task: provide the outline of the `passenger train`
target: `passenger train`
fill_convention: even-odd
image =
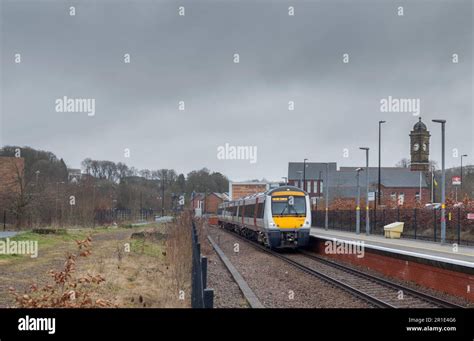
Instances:
[[[241,199],[220,204],[218,211],[218,221],[220,226],[229,229],[233,230],[246,237],[257,241],[272,249],[283,248],[292,248],[303,247],[308,244],[311,224],[311,215],[309,195],[304,191],[296,187],[290,186],[284,186],[272,189],[264,193],[255,194]]]

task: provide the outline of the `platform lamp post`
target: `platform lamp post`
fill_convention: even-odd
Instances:
[[[306,191],[306,161],[309,160],[305,158],[303,164],[303,190]]]
[[[461,187],[461,194],[462,196],[463,184],[463,157],[467,157],[468,156],[467,154],[463,154],[462,156],[461,154],[461,167],[460,171]]]
[[[439,123],[441,124],[442,140],[442,164],[441,197],[442,195],[441,202],[441,242],[443,245],[446,241],[446,229],[445,206],[445,189],[446,185],[445,180],[445,126],[446,120],[435,119],[431,122]]]
[[[369,148],[367,147],[360,147],[361,150],[365,150],[366,154],[366,205],[366,235],[370,235],[370,225],[369,198]]]
[[[325,163],[326,167],[326,183],[325,206],[325,230],[328,230],[328,215],[329,207],[328,209],[329,203],[329,180],[328,182],[329,176],[329,164],[327,163]]]
[[[356,169],[357,175],[356,174],[357,180],[357,194],[356,213],[356,233],[359,234],[360,234],[360,171],[364,170],[362,169],[364,168],[358,168]]]
[[[386,121],[382,120],[380,121],[379,122],[379,134],[378,157],[378,181],[377,196],[378,204],[380,207],[381,203],[381,157],[381,125],[384,123],[386,123]]]
[[[297,171],[298,174],[300,174],[300,178],[299,182],[300,182],[304,181],[302,179],[303,175],[303,171]],[[298,186],[297,187],[301,188],[303,187]]]
[[[161,183],[161,216],[164,217],[165,210],[164,206],[165,188],[164,176],[162,174]]]
[[[288,178],[286,177],[282,177],[283,180],[284,178],[285,183],[284,181],[285,185],[288,185]]]

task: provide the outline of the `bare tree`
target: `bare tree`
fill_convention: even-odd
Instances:
[[[6,201],[10,203],[10,209],[15,217],[16,223],[16,227],[19,228],[23,223],[28,207],[31,203],[32,197],[28,190],[31,184],[31,178],[29,179],[25,177],[24,161],[22,158],[16,158],[12,157],[7,159],[9,167],[12,172],[12,176],[7,179],[6,184]]]
[[[395,167],[408,168],[410,167],[410,160],[406,158],[404,158],[402,159],[395,164]]]

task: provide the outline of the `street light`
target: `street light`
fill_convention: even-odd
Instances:
[[[303,190],[306,191],[306,171],[305,173],[306,169],[306,161],[309,160],[305,158],[303,164]]]
[[[380,197],[381,189],[381,126],[384,122],[385,123],[387,122],[382,120],[380,121],[379,122],[379,144],[378,149],[379,147],[378,154],[378,190],[377,195],[378,201],[378,205],[381,205],[381,195]]]
[[[287,177],[283,177],[281,178],[285,180],[285,185],[288,185],[288,178]]]
[[[329,206],[328,208],[329,202],[329,180],[328,182],[329,176],[329,163],[325,163],[326,167],[326,176],[325,183],[326,181],[325,190],[325,230],[328,230],[328,216]]]
[[[439,123],[441,124],[442,140],[442,178],[441,183],[442,181],[441,194],[442,195],[441,202],[441,243],[445,244],[446,240],[446,230],[445,207],[445,126],[446,120],[435,119],[431,122]]]
[[[162,175],[160,180],[161,180],[161,213],[161,217],[164,217],[164,213],[165,211],[164,207],[165,191],[165,187],[164,176]]]
[[[59,194],[59,190],[60,184],[65,184],[65,182],[63,181],[61,182],[56,182],[57,187],[56,196],[56,200],[55,205],[56,203],[56,210],[55,208],[56,214],[56,218],[58,222],[58,210]],[[63,206],[61,202],[61,204],[61,218],[62,216],[62,208]]]
[[[304,181],[302,179],[303,175],[303,171],[297,171],[298,174],[300,174],[300,178],[299,182],[300,182]],[[303,187],[298,186],[297,187],[301,188]]]
[[[461,194],[462,196],[463,182],[463,157],[467,157],[468,156],[467,154],[463,154],[462,156],[461,154]]]
[[[325,200],[325,230],[328,230],[328,225],[329,197],[329,163],[326,162],[321,164],[325,164],[326,168],[325,180],[324,179],[323,185],[325,181],[325,183],[324,187],[323,192]],[[321,183],[319,183],[319,195],[321,192]],[[321,179],[321,174],[320,177]]]
[[[359,182],[360,176],[360,171],[364,170],[362,169],[364,168],[358,168],[356,169],[357,175],[357,194],[356,213],[356,233],[359,234],[360,234],[360,180]]]
[[[38,179],[40,172],[40,170],[36,170],[35,172],[36,178],[36,186],[38,186]]]
[[[365,150],[366,152],[366,201],[366,235],[370,235],[369,206],[369,147],[360,147],[361,150]]]

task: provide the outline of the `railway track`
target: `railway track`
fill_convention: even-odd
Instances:
[[[334,278],[342,280],[346,283],[360,290],[389,304],[395,308],[465,308],[462,306],[408,287],[367,273],[362,271],[324,258],[304,251],[299,251],[299,255],[311,260],[315,263],[316,270],[327,274]]]
[[[248,239],[234,232],[224,229],[223,230],[248,243],[254,247],[264,252],[280,259],[304,272],[320,279],[353,295],[375,307],[380,308],[464,308],[464,307],[427,294],[387,280],[366,273],[361,271],[326,259],[307,252],[301,251],[291,254],[285,254],[271,250],[264,246],[254,241]],[[307,261],[300,262],[302,257]]]

